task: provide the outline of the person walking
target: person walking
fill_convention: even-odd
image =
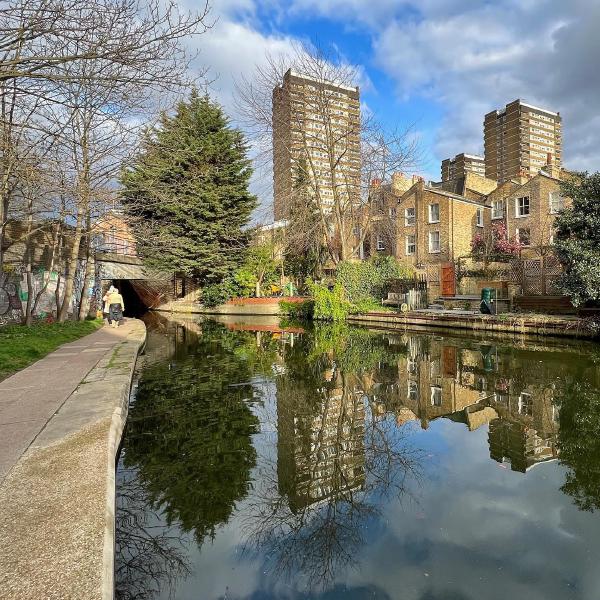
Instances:
[[[103,305],[103,310],[102,310],[104,318],[106,318],[109,325],[112,325],[112,321],[110,315],[109,308],[109,304],[108,300],[110,295],[116,292],[118,292],[117,288],[111,285],[105,294],[102,299]]]
[[[107,300],[109,308],[109,317],[110,323],[112,327],[118,327],[120,322],[123,318],[123,313],[125,308],[124,303],[122,296],[116,288],[115,288],[113,292],[109,294]]]

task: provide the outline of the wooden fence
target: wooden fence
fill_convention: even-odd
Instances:
[[[405,303],[409,310],[421,309],[428,307],[427,279],[425,275],[416,275],[411,278],[393,279],[388,282],[388,298],[382,302],[385,304],[400,307]]]
[[[557,258],[552,254],[533,259],[515,259],[511,264],[510,278],[511,282],[520,285],[522,289],[522,294],[526,296],[560,296],[561,292],[558,286],[558,280],[562,272],[562,267]]]

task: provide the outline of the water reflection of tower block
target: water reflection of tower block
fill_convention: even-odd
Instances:
[[[291,510],[296,511],[314,504],[339,497],[353,490],[361,489],[365,480],[365,454],[364,443],[365,421],[365,405],[362,395],[340,389],[326,391],[327,397],[316,404],[307,402],[292,392],[286,399],[278,388],[278,476],[280,493],[287,495]]]

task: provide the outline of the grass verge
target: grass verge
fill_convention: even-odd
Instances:
[[[40,323],[27,327],[20,325],[12,325],[0,327],[0,381],[47,355],[63,344],[72,341],[89,334],[102,327],[102,320],[90,320],[78,322],[50,323]]]

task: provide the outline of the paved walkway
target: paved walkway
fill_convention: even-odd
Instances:
[[[105,327],[85,337],[62,346],[59,349],[0,383],[0,483],[43,429],[52,416],[56,413],[90,371],[107,352],[126,337],[129,327],[124,326],[116,329]]]
[[[4,600],[113,600],[115,531],[115,461],[127,414],[131,383],[138,354],[143,347],[146,335],[144,323],[131,318],[119,329],[105,328],[75,342],[64,345],[52,354],[0,384],[0,452],[3,477],[0,481],[0,597]]]

